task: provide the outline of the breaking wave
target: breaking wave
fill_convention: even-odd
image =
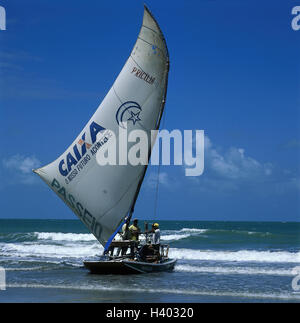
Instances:
[[[36,235],[38,240],[43,240],[62,241],[74,241],[72,242],[79,241],[92,241],[96,242],[97,241],[95,237],[91,234],[86,234],[80,233],[82,234],[68,233],[63,233],[43,232],[35,232],[34,234]]]
[[[241,262],[251,262],[290,263],[300,263],[300,252],[274,251],[262,251],[250,250],[228,251],[197,250],[185,249],[171,248],[169,253],[170,257],[179,259],[194,260],[222,261]]]
[[[189,265],[176,265],[175,271],[181,272],[202,273],[209,273],[227,275],[233,274],[248,275],[261,275],[284,276],[294,276],[293,270],[283,269],[269,269],[257,267],[218,267],[220,266],[212,267],[201,266]]]
[[[272,234],[265,232],[242,231],[236,230],[218,230],[203,228],[205,229],[193,228],[183,228],[179,230],[161,230],[161,240],[169,242],[183,240],[191,238],[199,238],[202,240],[209,237],[214,239],[225,238],[229,241],[237,236],[243,235],[248,237],[248,239],[263,238],[274,238]],[[14,233],[0,234],[0,242],[6,242],[10,243],[44,241],[51,241],[64,243],[65,242],[96,242],[96,238],[90,233],[74,233],[52,232],[30,232],[28,233]],[[142,235],[141,237],[142,241],[144,239]]]

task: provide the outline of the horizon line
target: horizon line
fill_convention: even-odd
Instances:
[[[214,219],[208,220],[187,220],[175,219],[171,220],[167,219],[137,219],[140,221],[168,221],[172,222],[176,221],[185,222],[251,222],[272,223],[300,223],[300,220],[289,220],[285,221],[281,220],[265,220],[261,221],[255,220],[212,220]],[[0,218],[0,220],[45,220],[45,221],[49,220],[70,221],[78,221],[79,223],[83,223],[79,220],[81,219],[74,218],[76,219],[72,219],[52,218]]]

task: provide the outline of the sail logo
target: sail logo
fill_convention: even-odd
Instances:
[[[106,130],[105,129],[94,121],[90,124],[89,128],[89,132],[91,141],[89,144],[86,140],[86,133],[84,132],[80,139],[73,147],[72,151],[68,152],[68,153],[65,158],[64,158],[60,161],[58,166],[60,174],[65,177],[71,172],[73,166],[76,166],[86,154],[88,149],[95,143],[97,138],[97,134],[104,130]]]
[[[85,147],[85,149],[89,149],[92,145],[86,142],[85,139],[86,138],[81,138],[78,142],[78,143],[82,148],[82,150],[84,145]]]
[[[293,19],[291,23],[292,29],[296,31],[300,30],[300,6],[295,6],[292,10],[292,15],[296,15]]]
[[[137,122],[141,121],[140,114],[142,110],[141,106],[136,102],[132,101],[128,101],[124,103],[118,108],[116,115],[116,120],[118,124],[121,128],[126,129],[126,125],[130,120],[135,126],[136,122]]]
[[[152,50],[154,55],[157,54],[157,49],[158,47],[154,45],[152,45]]]
[[[155,81],[155,77],[153,77],[147,73],[141,70],[136,67],[133,67],[131,74],[132,74],[137,77],[152,85],[154,82]]]

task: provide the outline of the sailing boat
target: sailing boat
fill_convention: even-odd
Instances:
[[[150,139],[152,130],[159,129],[166,98],[169,67],[169,57],[165,39],[158,24],[149,10],[145,5],[142,25],[138,38],[128,59],[113,85],[96,111],[79,135],[64,153],[52,163],[33,171],[41,177],[46,183],[71,209],[104,247],[104,255],[100,261],[90,262],[84,262],[85,266],[95,273],[136,273],[169,270],[173,269],[176,261],[172,259],[165,253],[157,263],[151,263],[132,259],[127,256],[116,259],[108,255],[108,251],[116,244],[113,240],[124,223],[129,223],[132,216],[138,195],[147,169],[147,165],[109,165],[100,166],[97,160],[97,152],[103,149],[107,149],[116,142],[110,139],[112,130],[118,140],[120,136],[120,130],[126,129],[128,133],[133,130],[144,130]],[[148,139],[148,158],[150,158],[152,143]],[[127,142],[129,151],[134,143]]]

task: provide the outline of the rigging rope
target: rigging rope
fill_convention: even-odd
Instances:
[[[158,199],[159,182],[160,170],[160,159],[159,157],[158,171],[157,176],[156,189],[155,193],[154,210],[154,220],[158,219],[157,218]],[[163,116],[162,117],[162,129],[164,129],[164,127],[166,116],[166,107],[165,107]],[[159,156],[161,155],[159,149]],[[159,144],[159,141],[156,143]]]

